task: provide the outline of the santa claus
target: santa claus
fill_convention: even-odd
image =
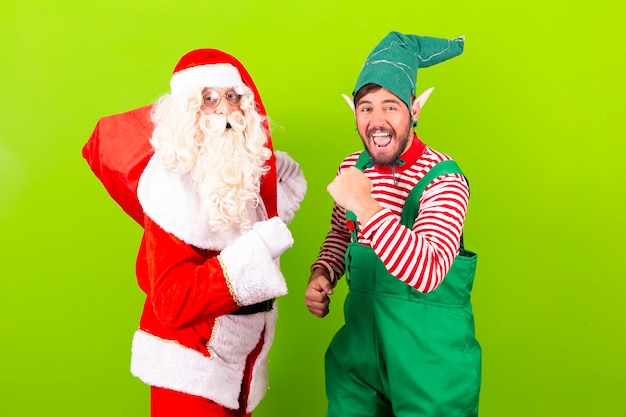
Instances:
[[[138,283],[147,296],[139,326],[132,343],[131,372],[151,387],[151,416],[249,416],[264,396],[268,386],[267,356],[273,340],[277,315],[276,298],[287,294],[287,287],[278,262],[280,255],[294,244],[288,226],[305,194],[306,183],[298,164],[285,153],[273,150],[266,113],[254,83],[241,63],[229,54],[213,49],[198,49],[184,55],[175,68],[170,82],[171,90],[153,105],[118,116],[116,120],[102,120],[82,152],[91,167],[117,202],[144,227],[136,268]],[[133,144],[126,148],[118,136],[129,137],[129,127],[136,129]],[[150,124],[140,120],[146,114],[150,114]],[[118,138],[107,141],[103,132]]]

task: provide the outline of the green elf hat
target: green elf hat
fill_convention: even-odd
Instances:
[[[367,84],[377,84],[393,93],[399,98],[411,109],[411,93],[416,96],[417,68],[428,67],[460,55],[464,48],[464,36],[451,40],[447,39],[404,34],[392,31],[376,46],[365,61],[353,92],[353,98],[361,87]]]

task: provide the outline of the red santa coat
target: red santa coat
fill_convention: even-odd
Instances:
[[[144,231],[136,266],[138,283],[147,296],[139,328],[133,339],[131,372],[148,384],[204,397],[229,408],[237,409],[247,358],[263,336],[262,348],[252,370],[252,376],[246,411],[251,412],[264,396],[268,385],[267,356],[273,340],[277,315],[276,303],[271,311],[245,315],[228,315],[241,306],[253,304],[287,294],[287,288],[277,260],[271,258],[261,238],[253,231],[242,233],[232,230],[217,234],[208,232],[205,218],[199,211],[193,181],[188,174],[181,175],[165,169],[154,156],[140,177],[137,194],[145,215]],[[278,214],[287,223],[292,219],[306,190],[306,181],[299,170],[296,176],[278,182]],[[266,209],[262,205],[256,209],[250,208],[249,215],[254,222],[267,219]],[[285,153],[275,151],[277,158],[289,158]]]
[[[286,294],[287,289],[276,260],[272,260],[259,236],[252,232],[241,234],[233,230],[217,234],[207,233],[207,222],[199,211],[193,182],[188,175],[178,175],[163,168],[153,156],[154,151],[148,141],[153,131],[150,105],[124,113],[102,118],[83,149],[83,155],[95,174],[115,201],[145,229],[136,265],[139,284],[147,296],[139,328],[133,340],[131,371],[148,384],[208,398],[227,407],[236,409],[246,359],[251,350],[262,340],[262,348],[252,370],[252,385],[247,401],[249,412],[259,403],[267,388],[267,354],[273,339],[277,310],[249,315],[228,315],[240,306],[249,305]],[[189,52],[180,59],[174,70],[170,84],[174,95],[193,88],[245,85],[253,91],[257,111],[264,117],[266,113],[255,85],[248,72],[236,58],[219,50],[203,48]],[[277,178],[277,158],[289,158],[286,154],[275,151],[267,162],[269,168],[260,184],[261,208],[249,212],[251,222],[264,220],[277,213],[287,224],[306,192],[306,183],[299,169],[291,170],[288,178]],[[267,119],[261,122],[267,134],[266,148],[273,150]]]

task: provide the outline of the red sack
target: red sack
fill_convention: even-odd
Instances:
[[[82,154],[91,169],[113,199],[120,205],[122,209],[143,227],[143,211],[137,197],[137,190],[138,180],[154,151],[149,142],[154,126],[149,117],[153,104],[118,114],[103,117],[98,122],[88,141],[82,149]]]

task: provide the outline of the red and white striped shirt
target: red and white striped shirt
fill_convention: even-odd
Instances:
[[[422,194],[419,205],[419,213],[411,230],[400,224],[400,218],[405,199],[416,184],[437,163],[451,158],[426,146],[415,135],[413,145],[400,157],[404,162],[403,166],[385,167],[374,166],[363,171],[373,184],[372,195],[383,208],[364,225],[359,224],[358,242],[371,247],[392,275],[423,293],[433,291],[442,281],[459,251],[461,235],[469,198],[469,187],[464,177],[458,174],[449,174],[438,177],[429,184]],[[331,228],[312,268],[321,267],[328,271],[333,283],[345,273],[345,255],[351,236],[346,224],[345,210],[335,204],[331,216]],[[355,165],[360,152],[355,152],[344,159],[339,168],[341,170]]]

